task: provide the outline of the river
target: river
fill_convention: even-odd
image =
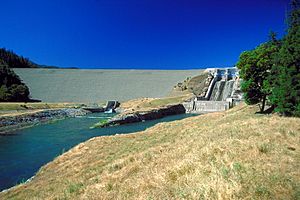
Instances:
[[[34,176],[41,166],[51,161],[56,157],[66,151],[78,144],[91,138],[97,136],[131,133],[144,130],[160,122],[172,121],[182,119],[191,116],[186,114],[180,115],[169,116],[161,119],[119,126],[110,127],[99,129],[90,129],[89,127],[98,122],[101,118],[109,117],[109,114],[100,113],[98,114],[93,114],[78,118],[70,118],[52,123],[40,125],[30,128],[16,131],[14,135],[8,136],[0,136],[0,191],[8,188],[25,181],[31,177]]]

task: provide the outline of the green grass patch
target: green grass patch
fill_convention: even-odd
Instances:
[[[265,153],[265,154],[271,151],[271,145],[266,143],[259,145],[259,147],[258,148],[261,153]]]
[[[90,129],[99,128],[103,127],[104,125],[108,123],[108,119],[102,119],[101,121],[97,123],[90,127]]]
[[[67,192],[68,190],[68,193],[72,194],[73,193],[77,194],[81,191],[80,190],[83,186],[83,184],[81,183],[71,183],[68,187]]]

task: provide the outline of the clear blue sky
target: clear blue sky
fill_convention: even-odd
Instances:
[[[283,35],[286,28],[285,21],[285,14],[289,0],[0,0],[0,47],[4,47],[31,59],[37,63],[64,67],[97,68],[186,69],[194,68],[231,66],[235,64],[241,52],[250,49],[267,40],[270,30],[277,32],[279,36]]]

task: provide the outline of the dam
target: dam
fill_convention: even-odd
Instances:
[[[206,90],[205,93],[200,96],[196,96],[188,101],[183,103],[187,113],[201,113],[222,111],[226,110],[238,104],[242,101],[242,93],[240,88],[240,84],[241,80],[239,76],[239,72],[237,68],[233,67],[234,68],[210,68],[206,69],[207,74],[208,72],[208,77],[206,81],[209,81],[209,85]]]

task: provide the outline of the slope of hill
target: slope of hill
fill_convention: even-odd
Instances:
[[[46,68],[53,69],[57,69],[60,67],[54,66],[43,65],[37,64],[35,63],[28,58],[26,58],[20,55],[18,55],[11,50],[8,50],[4,48],[0,48],[0,62],[5,64],[10,68]],[[70,68],[65,68],[68,69],[77,69],[76,67],[72,67]]]
[[[29,95],[29,89],[21,80],[18,75],[15,74],[13,70],[8,67],[7,64],[0,60],[0,102],[6,102],[13,101],[17,102],[24,101],[26,102],[30,100]]]
[[[0,48],[0,61],[1,61],[9,66],[7,67],[14,68],[38,68],[39,66],[31,61],[27,58],[25,58],[22,56],[17,55],[17,54],[10,50],[8,50],[4,48]]]
[[[94,138],[78,145],[69,151],[58,157],[52,162],[44,166],[30,182],[21,184],[10,190],[0,193],[0,199],[124,199],[278,199],[299,199],[300,191],[300,118],[286,118],[275,115],[260,115],[252,114],[259,108],[242,105],[225,112],[214,113],[188,118],[183,120],[159,124],[142,132],[132,134],[102,137]]]
[[[211,79],[208,79],[212,76],[210,74],[205,71],[204,70],[201,74],[191,77],[186,78],[183,82],[177,83],[177,84],[173,89],[170,96],[175,96],[187,94],[191,93],[197,96],[199,96],[203,95],[204,92],[204,95],[209,85]]]

